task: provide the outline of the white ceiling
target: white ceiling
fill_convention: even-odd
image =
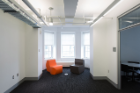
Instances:
[[[51,17],[50,16],[50,10],[47,8],[51,7],[55,8],[54,9],[51,14],[53,18],[54,23],[56,23],[56,25],[60,25],[64,24],[63,25],[68,21],[65,20],[71,20],[70,22],[74,23],[72,24],[74,25],[78,23],[81,25],[90,25],[86,23],[86,21],[95,19],[96,18],[115,0],[28,0],[39,13],[43,16]],[[26,10],[30,13],[30,14],[35,16],[35,14],[21,1],[23,0],[14,0],[17,2]],[[58,17],[59,15],[59,19]],[[37,17],[36,18],[37,20]]]
[[[75,18],[82,18],[91,19],[92,20],[96,18],[110,5],[114,0],[79,0],[78,3],[75,15]],[[76,19],[75,22],[77,21]]]

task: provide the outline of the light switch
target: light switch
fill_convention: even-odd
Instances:
[[[116,52],[116,47],[113,47],[113,52]]]

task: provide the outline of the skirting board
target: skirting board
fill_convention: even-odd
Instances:
[[[17,87],[26,80],[25,79],[24,77],[23,79],[14,85],[6,91],[3,93],[9,93]]]
[[[42,74],[38,77],[26,77],[24,78],[20,81],[14,85],[6,91],[3,93],[9,93],[17,87],[22,83],[25,81],[34,81],[35,79],[35,81],[40,79],[42,75]]]
[[[107,77],[105,76],[93,76],[91,73],[91,78],[92,76],[93,80],[106,80],[110,83],[116,88],[119,89],[118,86],[118,84],[116,84],[111,80]]]

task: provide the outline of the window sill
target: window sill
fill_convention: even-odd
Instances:
[[[89,58],[81,58],[84,59],[91,59]]]
[[[56,59],[54,58],[44,58],[44,60],[52,59]]]
[[[60,57],[63,58],[76,58],[74,57]]]

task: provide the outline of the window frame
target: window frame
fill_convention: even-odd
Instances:
[[[74,58],[75,56],[75,45],[61,45],[61,58]],[[63,49],[62,50],[63,46],[74,46],[74,56],[64,56],[62,55],[64,51],[62,51]],[[68,52],[70,52],[69,50]]]
[[[90,49],[90,45],[84,45],[84,58],[87,59],[91,59],[90,58],[91,57],[89,56],[89,58],[87,56],[86,58],[86,50],[86,46],[89,46],[89,51],[88,50],[87,52],[89,52],[89,54],[90,55]]]
[[[53,59],[54,57],[54,51],[55,41],[56,43],[55,38],[55,32],[51,31],[44,31],[44,43],[45,41],[45,33],[53,33],[54,37],[54,45],[45,45],[45,42],[44,45],[44,59]],[[45,46],[51,46],[51,57],[45,57]]]
[[[76,44],[75,32],[61,32],[61,36],[60,34],[61,38],[61,58],[75,58],[76,57],[75,53],[76,55],[76,46],[75,42]],[[74,34],[74,45],[62,45],[62,34]],[[63,49],[63,46],[74,46],[74,56],[68,56],[66,57],[62,55],[63,53],[62,49],[63,51],[62,47]]]
[[[90,59],[90,55],[89,58],[85,57],[86,54],[85,53],[86,53],[85,48],[85,46],[89,46],[89,56],[90,54],[90,44],[88,45],[84,45],[84,41],[83,43],[84,39],[84,35],[85,33],[89,33],[90,35],[90,32],[88,31],[83,31],[81,34],[81,48],[82,50],[80,51],[84,53],[81,55],[82,58],[86,59]],[[82,47],[83,47],[83,48],[82,49]]]
[[[49,59],[53,58],[53,45],[44,45],[44,57],[45,59]],[[51,53],[51,57],[45,57],[45,51],[46,53],[45,48],[47,46],[51,46],[51,51],[46,51]]]

